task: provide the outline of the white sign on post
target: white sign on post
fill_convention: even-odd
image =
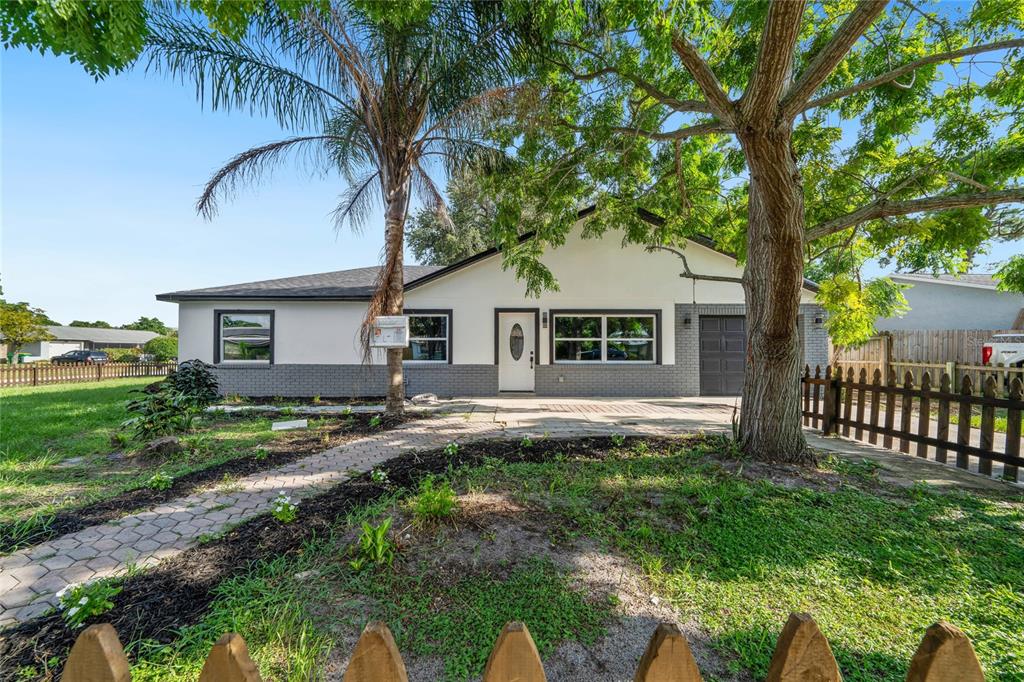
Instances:
[[[370,341],[371,347],[384,348],[404,348],[408,346],[408,316],[379,316],[374,319]]]

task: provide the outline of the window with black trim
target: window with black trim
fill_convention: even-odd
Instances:
[[[217,333],[217,361],[224,363],[246,363],[269,364],[272,360],[273,326],[273,314],[268,311],[236,311],[232,312],[218,312],[216,325]]]
[[[436,313],[409,313],[409,345],[404,349],[403,360],[413,362],[425,362],[448,363],[450,359],[450,314],[446,312]]]
[[[656,363],[656,314],[607,314],[581,313],[576,314],[555,314],[553,325],[553,349],[555,362],[568,363],[620,362],[635,363]]]

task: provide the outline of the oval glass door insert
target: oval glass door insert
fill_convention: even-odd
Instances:
[[[510,332],[510,337],[509,341],[511,354],[514,360],[518,361],[522,355],[524,347],[524,336],[522,327],[519,323],[515,323]]]

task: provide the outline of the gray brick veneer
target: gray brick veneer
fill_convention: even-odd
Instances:
[[[701,315],[743,315],[746,307],[741,304],[676,304],[675,309],[675,365],[537,365],[535,390],[538,396],[659,397],[699,395],[699,320]],[[307,397],[317,395],[328,397],[360,397],[381,395],[386,382],[387,367],[380,365],[277,364],[269,367],[217,368],[222,393],[255,396]],[[411,365],[404,367],[407,395],[430,392],[442,397],[495,395],[498,391],[498,369],[496,365]],[[828,339],[823,324],[815,324],[814,318],[825,318],[820,306],[805,304],[800,306],[798,329],[804,351],[805,362],[813,368],[817,364],[824,366],[828,358]]]

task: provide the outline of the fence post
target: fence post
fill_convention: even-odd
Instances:
[[[825,374],[824,399],[822,422],[822,432],[824,436],[837,431],[836,420],[838,416],[838,412],[840,403],[839,398],[838,380],[837,375],[841,375],[841,368],[834,370],[832,366],[827,366]]]
[[[955,387],[955,386],[959,385],[958,382],[957,370],[958,364],[956,361],[950,361],[946,363],[945,373],[949,375],[950,381],[950,385]]]
[[[103,377],[102,376],[102,372],[103,364],[101,363],[96,363],[96,379],[97,381],[101,381]]]
[[[32,382],[32,386],[38,386],[38,367],[32,365],[31,370]]]
[[[881,383],[888,386],[891,369],[892,355],[892,338],[891,334],[885,334],[882,338],[882,342],[880,346],[881,351],[880,355],[881,361]]]

